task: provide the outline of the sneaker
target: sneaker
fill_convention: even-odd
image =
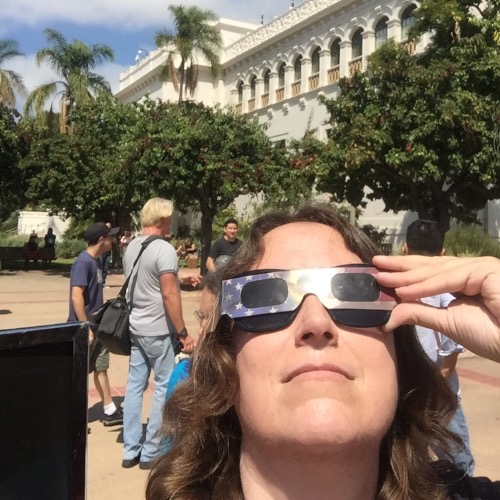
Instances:
[[[105,414],[103,419],[102,421],[104,426],[108,427],[109,426],[123,425],[123,414],[121,410],[117,409],[113,414],[109,415]]]
[[[139,455],[132,459],[123,459],[122,462],[122,467],[125,468],[131,468],[139,464],[140,460],[140,455]]]
[[[139,464],[139,468],[143,470],[149,470],[153,468],[153,461],[141,461]]]

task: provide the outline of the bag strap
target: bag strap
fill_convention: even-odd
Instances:
[[[159,239],[163,240],[162,236],[157,235],[153,235],[148,237],[145,241],[141,243],[141,249],[136,259],[135,260],[128,276],[117,297],[121,297],[125,298],[126,291],[131,277],[133,273],[133,271],[137,264],[142,254],[150,243],[154,241]]]

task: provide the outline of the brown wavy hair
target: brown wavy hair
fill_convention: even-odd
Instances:
[[[146,492],[147,500],[232,500],[243,499],[239,469],[241,429],[233,404],[239,387],[233,344],[233,323],[228,317],[222,317],[215,330],[207,335],[195,358],[191,375],[187,382],[178,388],[165,406],[163,430],[171,443],[170,451],[158,460],[149,477]],[[395,417],[381,444],[377,500],[444,500],[448,495],[435,474],[429,449],[430,443],[447,450],[446,442],[455,438],[444,428],[456,409],[456,400],[443,377],[422,350],[412,327],[402,326],[393,331],[397,360],[399,395]],[[293,222],[314,222],[327,225],[340,233],[348,249],[368,263],[379,252],[372,242],[329,205],[306,205],[294,213],[274,212],[261,216],[254,223],[249,237],[224,268],[222,279],[228,279],[246,271],[262,257],[264,252],[263,236],[274,228]]]

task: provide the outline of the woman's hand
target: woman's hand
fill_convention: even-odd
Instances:
[[[388,323],[383,327],[388,332],[403,324],[417,324],[443,333],[473,352],[481,356],[500,362],[500,260],[492,257],[462,258],[456,257],[390,256],[376,256],[372,263],[381,271],[376,278],[381,285],[394,288],[401,301],[395,308]],[[448,292],[458,297],[445,309],[428,306],[418,301],[418,299]]]

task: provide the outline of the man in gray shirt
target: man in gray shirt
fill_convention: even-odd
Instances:
[[[183,345],[183,352],[191,352],[195,346],[195,341],[187,332],[182,313],[180,289],[178,278],[178,259],[174,247],[162,238],[169,231],[173,207],[170,201],[159,198],[153,198],[146,203],[141,212],[142,234],[131,241],[123,258],[124,271],[126,276],[132,273],[128,291],[128,302],[130,306],[130,335],[132,343],[128,379],[125,397],[123,427],[124,451],[122,466],[127,469],[138,464],[141,469],[151,469],[152,461],[159,455],[160,431],[162,419],[162,407],[164,403],[167,384],[174,366],[174,347],[171,340],[177,338]],[[142,443],[142,412],[143,396],[147,387],[151,369],[154,374],[154,393],[151,411],[146,430],[146,439]],[[158,240],[150,242],[132,271],[133,265],[141,249],[142,244],[149,236],[158,236]]]

